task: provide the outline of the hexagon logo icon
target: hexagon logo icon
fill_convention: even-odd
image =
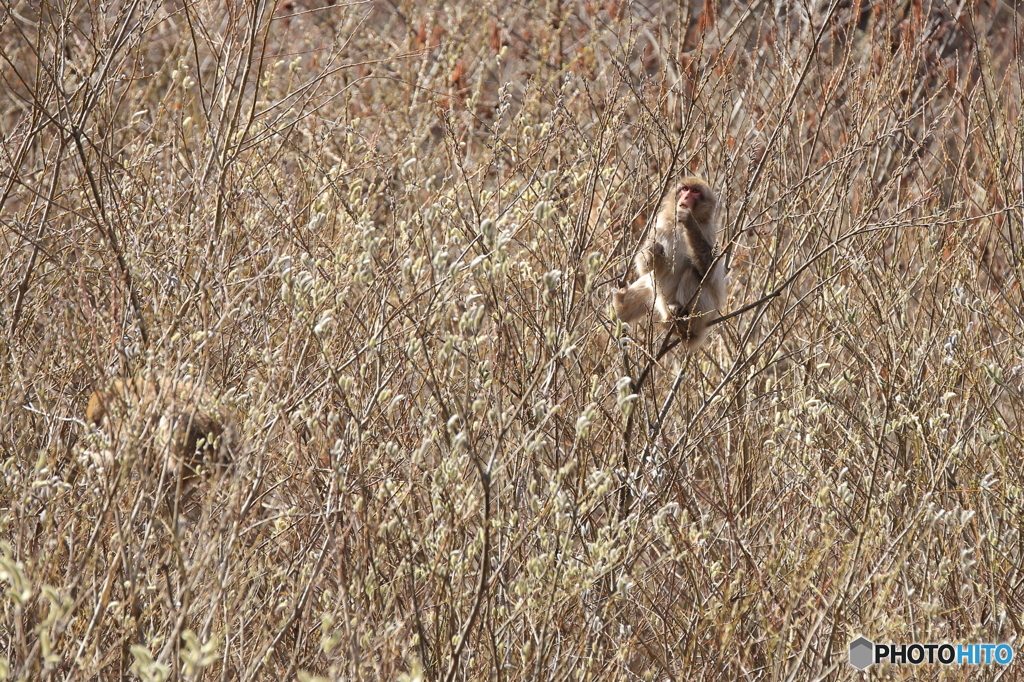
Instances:
[[[873,656],[874,644],[869,640],[864,637],[860,637],[849,644],[849,663],[859,670],[864,670],[873,664]]]

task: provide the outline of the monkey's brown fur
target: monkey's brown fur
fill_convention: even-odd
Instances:
[[[683,179],[663,198],[653,230],[636,256],[635,265],[639,278],[631,285],[614,292],[613,299],[616,315],[625,322],[633,323],[646,316],[652,316],[658,322],[673,323],[691,352],[699,347],[707,336],[708,322],[714,311],[721,309],[725,301],[725,269],[722,261],[715,262],[714,251],[716,240],[715,212],[718,199],[709,184],[701,178],[692,176]]]
[[[230,462],[230,448],[235,435],[230,412],[214,405],[208,396],[187,380],[138,378],[126,380],[115,380],[107,389],[95,391],[89,398],[85,416],[92,425],[104,427],[116,440],[134,439],[147,445],[140,452],[145,458],[144,465],[149,470],[159,472],[164,468],[169,476],[164,480],[173,491],[181,481],[181,492],[188,493],[197,474],[212,471]]]

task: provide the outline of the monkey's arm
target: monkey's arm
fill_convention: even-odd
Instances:
[[[613,302],[617,318],[627,323],[632,323],[649,314],[655,303],[655,291],[651,274],[645,274],[627,288],[623,288],[613,293]]]
[[[689,245],[693,264],[701,279],[705,276],[711,267],[714,261],[714,243],[708,240],[702,232],[700,228],[694,225],[686,224],[685,228],[688,245]]]

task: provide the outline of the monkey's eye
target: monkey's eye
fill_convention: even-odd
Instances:
[[[680,192],[685,192],[690,190],[690,187],[686,185],[682,185],[680,188]]]

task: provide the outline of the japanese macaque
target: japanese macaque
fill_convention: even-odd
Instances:
[[[90,396],[86,411],[87,421],[105,430],[119,453],[135,451],[142,458],[144,469],[159,477],[163,489],[174,491],[187,498],[198,475],[212,472],[230,463],[230,451],[235,435],[230,412],[214,404],[209,396],[196,387],[191,381],[164,377],[116,380],[105,390],[98,390]]]
[[[653,317],[656,322],[672,323],[690,352],[696,350],[706,338],[709,322],[725,303],[725,267],[723,261],[715,259],[716,228],[715,221],[716,197],[709,184],[699,177],[686,177],[661,202],[654,228],[635,258],[635,265],[639,278],[629,288],[624,287],[613,293],[613,301],[616,314],[623,322],[632,323],[646,316]]]

